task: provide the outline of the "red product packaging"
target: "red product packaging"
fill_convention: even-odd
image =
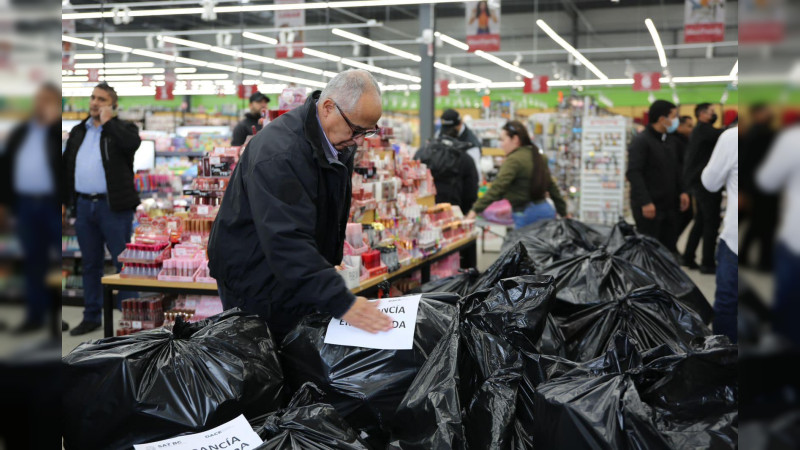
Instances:
[[[363,264],[365,268],[370,269],[380,266],[381,263],[380,258],[380,252],[377,250],[371,250],[366,252],[361,255]]]

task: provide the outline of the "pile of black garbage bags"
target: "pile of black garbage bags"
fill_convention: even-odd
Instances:
[[[541,222],[508,234],[500,258],[482,274],[474,269],[423,285],[411,350],[384,350],[324,344],[330,315],[309,315],[280,343],[274,342],[263,320],[234,309],[198,323],[177,323],[172,331],[159,330],[85,343],[63,358],[63,444],[68,449],[130,448],[136,444],[207,430],[244,414],[264,442],[258,449],[479,449],[589,448],[600,449],[735,448],[738,440],[737,346],[707,328],[712,314],[708,302],[662,246],[623,222],[608,230],[567,219]]]

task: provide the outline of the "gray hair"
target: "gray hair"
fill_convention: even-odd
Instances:
[[[367,71],[360,69],[349,69],[338,74],[328,82],[326,86],[322,91],[319,98],[319,103],[329,98],[333,100],[342,110],[349,112],[353,112],[360,98],[372,88],[380,100],[381,92],[380,87],[372,74]]]

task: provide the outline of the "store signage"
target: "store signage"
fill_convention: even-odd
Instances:
[[[549,88],[548,83],[549,77],[547,76],[538,76],[531,78],[524,78],[523,93],[549,93]]]
[[[344,346],[391,350],[409,350],[413,348],[413,342],[417,313],[421,295],[409,296],[376,300],[379,310],[391,318],[392,322],[392,330],[373,334],[350,325],[345,320],[332,318],[328,326],[324,343]]]
[[[500,51],[500,27],[501,23],[500,10],[500,0],[485,1],[479,1],[465,2],[466,8],[466,40],[469,47],[469,52],[474,52],[478,50],[489,52]]]
[[[74,59],[76,44],[62,40],[62,70],[74,70]],[[76,25],[74,20],[62,20],[62,34],[64,35],[73,36],[76,32]],[[65,7],[63,12],[65,13],[73,11],[71,7]]]
[[[165,82],[164,85],[156,87],[155,100],[174,100],[174,86],[175,86],[174,82]]]
[[[215,449],[235,450],[252,449],[264,443],[253,430],[243,415],[239,415],[237,418],[215,428],[203,432],[175,437],[155,442],[134,445],[134,450],[160,450],[164,449],[175,450],[192,450]]]
[[[449,96],[449,80],[438,80],[435,86],[435,96],[440,97],[445,97]]]
[[[88,69],[87,72],[88,81],[91,82],[98,82],[99,80],[99,69]]]
[[[685,0],[684,43],[718,42],[724,40],[725,22],[725,0]]]
[[[281,29],[278,34],[278,39],[279,43],[276,47],[276,58],[303,58],[303,31],[295,28],[301,28],[305,26],[305,9],[296,9],[294,10],[281,10],[275,11],[275,27]],[[288,4],[304,3],[304,0],[275,0],[275,5]]]
[[[152,77],[148,75],[143,75],[142,78],[142,85],[146,87],[148,87],[151,85],[152,81]]]
[[[784,40],[785,30],[786,13],[783,1],[739,0],[739,18],[738,39],[740,44],[759,44],[780,42]]]
[[[257,85],[246,85],[240,84],[238,87],[238,97],[241,99],[247,99],[257,91]]]
[[[634,82],[633,87],[633,91],[657,91],[661,89],[660,78],[662,73],[658,72],[641,72],[639,73],[635,73],[633,77]]]

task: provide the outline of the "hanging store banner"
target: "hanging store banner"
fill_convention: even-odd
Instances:
[[[88,81],[91,82],[98,82],[99,80],[99,69],[88,69],[87,71]]]
[[[740,44],[756,44],[775,43],[784,41],[786,16],[784,2],[780,0],[767,1],[759,0],[739,0],[739,31],[738,35]]]
[[[276,47],[276,58],[299,58],[303,57],[303,31],[297,29],[305,26],[305,9],[298,9],[296,10],[281,10],[275,11],[275,27],[281,29],[277,36],[279,43]],[[288,4],[304,3],[304,0],[275,0],[275,5]]]
[[[465,2],[466,6],[466,40],[469,47],[469,52],[474,52],[478,50],[489,52],[500,51],[500,0],[488,1],[479,1]]]
[[[660,72],[642,72],[634,74],[633,79],[634,80],[633,87],[633,91],[659,91],[661,88],[660,80],[661,74]]]
[[[547,76],[538,76],[531,78],[524,78],[523,93],[549,93],[549,88],[548,83],[549,77]]]
[[[684,43],[690,43],[716,42],[724,40],[725,24],[725,0],[686,0],[685,5]]]
[[[445,97],[449,96],[449,86],[450,80],[438,80],[435,86],[435,97]]]
[[[74,70],[74,57],[76,44],[62,40],[62,70]],[[75,20],[62,20],[62,35],[73,36],[76,32]],[[69,10],[65,9],[64,12],[68,12],[72,10],[70,7]]]
[[[241,99],[248,99],[252,95],[258,90],[258,85],[246,85],[240,84],[238,87],[238,97]]]
[[[157,100],[174,100],[174,88],[175,86],[174,82],[165,81],[164,85],[156,87],[155,98]]]

